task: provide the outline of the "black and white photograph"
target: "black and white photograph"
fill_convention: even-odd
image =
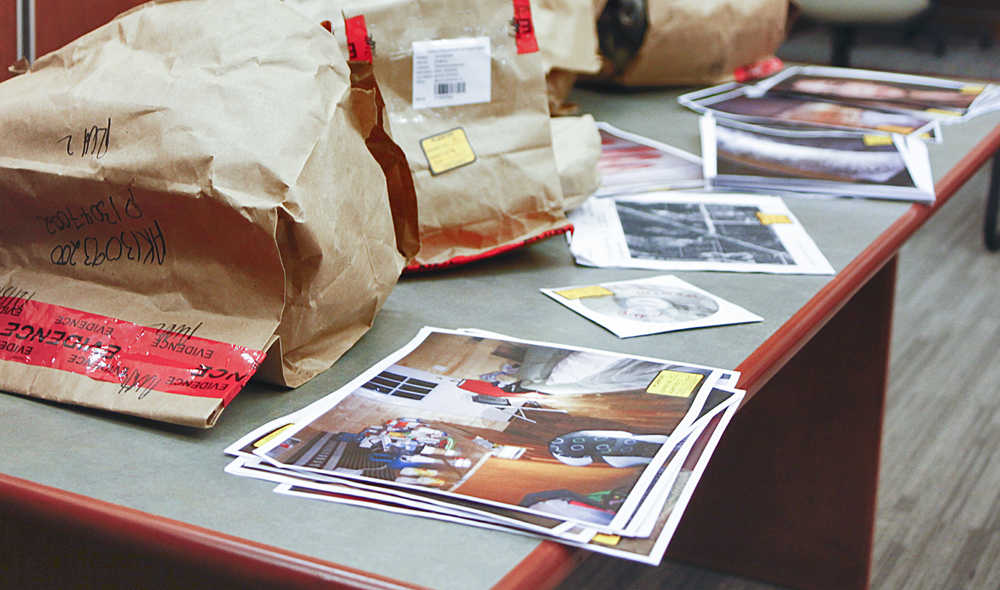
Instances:
[[[737,305],[699,288],[672,275],[661,275],[642,279],[602,283],[598,285],[554,288],[542,288],[542,292],[561,304],[607,329],[622,338],[689,329],[762,321],[761,317]]]
[[[774,196],[731,193],[695,193],[673,191],[598,200],[574,211],[570,218],[577,227],[570,246],[578,263],[593,266],[611,266],[673,270],[718,270],[796,274],[829,274],[833,272],[828,262],[780,198]]]

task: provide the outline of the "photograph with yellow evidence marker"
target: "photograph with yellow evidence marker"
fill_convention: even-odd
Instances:
[[[419,488],[449,496],[572,521],[608,532],[619,530],[629,521],[681,433],[698,415],[716,384],[731,378],[731,371],[697,365],[512,339],[493,334],[424,328],[413,341],[336,392],[296,414],[295,425],[255,452],[276,465],[401,488]],[[418,473],[414,456],[443,459]]]

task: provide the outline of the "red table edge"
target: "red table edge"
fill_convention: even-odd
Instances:
[[[288,588],[313,587],[321,580],[335,588],[420,588],[414,585],[178,521],[10,476],[0,473],[0,502],[23,508],[25,512],[57,516],[62,522],[81,525],[112,538],[123,540],[135,546],[144,546],[224,570],[239,562],[243,571],[259,578],[282,583]],[[742,372],[741,386],[748,389],[747,399],[756,393],[840,308],[873,275],[895,254],[905,241],[975,173],[1000,147],[1000,128],[999,124],[947,173],[936,185],[937,198],[933,206],[913,205],[742,363],[736,368]],[[562,580],[585,553],[551,541],[543,541],[493,587],[500,590],[553,587]]]
[[[190,524],[0,473],[0,501],[20,514],[35,515],[59,521],[69,527],[80,526],[108,538],[133,546],[154,548],[158,553],[169,555],[206,569],[222,572],[239,573],[241,577],[253,578],[292,589],[316,588],[319,583],[331,588],[369,588],[383,590],[413,589],[422,587],[356,569],[328,562]]]
[[[1000,125],[997,125],[935,184],[936,199],[933,205],[914,204],[846,266],[781,327],[735,369],[741,372],[739,387],[747,390],[744,404],[760,390],[843,306],[857,292],[888,262],[893,258],[908,238],[915,232],[967,182],[1000,148]],[[583,552],[549,541],[544,541],[494,586],[494,590],[502,590],[551,588],[558,584],[581,556],[575,554]]]

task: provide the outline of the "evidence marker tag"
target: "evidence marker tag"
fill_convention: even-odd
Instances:
[[[874,146],[887,146],[893,144],[893,140],[891,136],[878,134],[865,134],[862,139],[865,146],[873,147]]]
[[[792,223],[790,217],[784,214],[765,213],[759,211],[755,214],[762,225],[783,224],[788,224]]]
[[[926,108],[925,111],[926,112],[934,114],[956,117],[958,117],[962,114],[951,110],[936,108]]]
[[[420,146],[427,160],[432,175],[438,175],[472,163],[477,159],[464,129],[460,127],[441,133],[420,140]]]
[[[553,291],[558,295],[566,299],[572,300],[586,298],[613,296],[615,294],[610,290],[598,284],[593,286],[587,286],[571,288]]]
[[[876,128],[877,130],[906,135],[913,132],[915,128],[904,126],[887,124],[877,125]]]
[[[294,423],[290,423],[280,427],[252,443],[253,448],[260,448],[280,436],[294,426]]]
[[[621,541],[621,537],[619,535],[615,535],[602,533],[597,533],[591,538],[592,542],[597,543],[608,546],[616,546]]]
[[[664,395],[675,397],[689,398],[695,390],[702,379],[703,375],[696,373],[691,373],[669,370],[661,370],[647,388],[646,392],[651,394]]]

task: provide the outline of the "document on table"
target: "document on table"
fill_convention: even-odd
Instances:
[[[568,215],[576,229],[571,238],[571,250],[578,264],[589,266],[642,268],[660,270],[703,270],[792,274],[833,274],[834,270],[803,227],[781,199],[773,196],[732,193],[661,192],[589,200]]]
[[[663,275],[641,279],[540,289],[547,296],[623,338],[687,329],[762,321],[761,317],[737,305],[671,275]]]
[[[717,190],[746,190],[788,193],[817,193],[830,195],[878,198],[933,203],[935,192],[927,146],[918,137],[895,134],[868,134],[859,132],[824,130],[787,130],[743,123],[704,115],[700,123],[705,178]]]

